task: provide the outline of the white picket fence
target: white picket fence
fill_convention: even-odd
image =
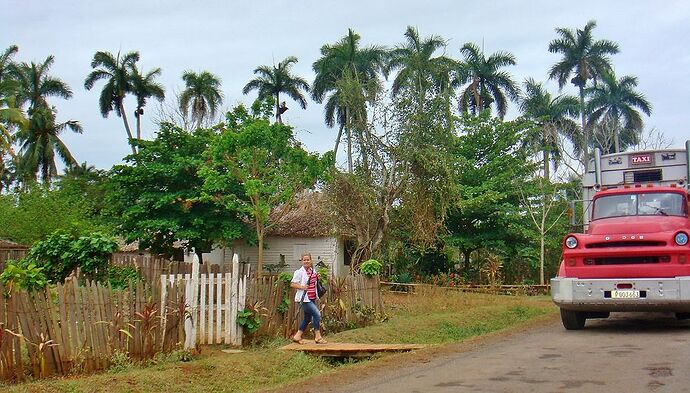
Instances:
[[[191,274],[161,275],[161,305],[165,304],[168,287],[179,281],[184,282],[185,290],[185,296],[189,318],[185,319],[185,348],[193,348],[198,344],[229,344],[237,346],[242,345],[242,328],[237,323],[237,315],[239,311],[243,311],[246,300],[247,284],[247,275],[242,275],[231,273],[219,273],[199,274],[199,265],[198,260],[195,256]],[[233,258],[233,272],[239,272],[239,259],[236,253]]]

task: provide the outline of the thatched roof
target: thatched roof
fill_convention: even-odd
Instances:
[[[28,246],[22,245],[8,240],[0,239],[0,249],[5,250],[25,250],[29,248]]]
[[[307,238],[332,236],[335,232],[329,212],[325,204],[325,200],[322,194],[317,192],[305,192],[299,196],[291,205],[284,205],[273,210],[270,215],[270,221],[277,223],[268,229],[267,234],[270,236],[285,237],[307,237]]]

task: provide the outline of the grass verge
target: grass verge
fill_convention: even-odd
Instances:
[[[121,372],[112,372],[87,376],[53,379],[15,385],[0,386],[4,392],[43,392],[48,391],[71,392],[219,392],[236,391],[247,392],[279,387],[288,384],[306,380],[312,377],[352,366],[349,362],[341,363],[327,361],[299,353],[280,351],[279,347],[288,343],[288,340],[276,339],[238,354],[225,354],[216,347],[204,348],[200,357],[188,362],[168,361],[142,368],[127,368]],[[516,297],[465,293],[429,288],[412,295],[398,294],[387,294],[385,299],[388,316],[386,321],[367,327],[343,332],[328,336],[329,340],[337,342],[442,344],[462,342],[470,338],[521,327],[536,319],[557,313],[557,309],[548,297]]]

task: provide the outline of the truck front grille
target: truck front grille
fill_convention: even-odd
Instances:
[[[594,265],[610,265],[633,264],[646,264],[659,263],[659,256],[641,256],[635,257],[629,256],[631,257],[616,257],[594,258]]]
[[[650,247],[665,246],[667,242],[661,241],[614,241],[612,242],[606,242],[594,243],[586,244],[585,248],[599,248],[622,247]]]

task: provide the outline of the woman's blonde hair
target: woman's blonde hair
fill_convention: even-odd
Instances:
[[[312,264],[313,266],[313,262],[312,258],[311,253],[307,252],[306,252],[302,253],[302,254],[300,258],[300,262],[305,256],[308,256],[310,261]]]

